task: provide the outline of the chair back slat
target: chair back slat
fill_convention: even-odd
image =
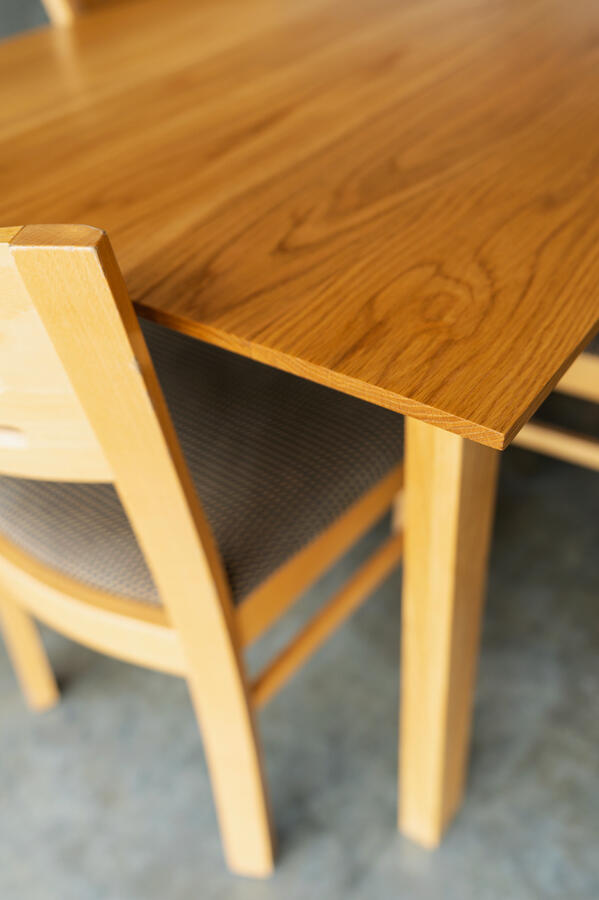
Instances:
[[[2,240],[19,229],[6,229],[0,236],[0,473],[29,478],[91,482],[112,480],[111,470],[62,365],[25,288],[9,251],[9,243]]]

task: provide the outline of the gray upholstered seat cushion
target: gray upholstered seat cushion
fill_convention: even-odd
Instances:
[[[237,602],[314,537],[401,459],[403,432],[401,416],[151,324],[142,325],[184,452],[207,516],[215,534]],[[156,590],[113,486],[40,482],[0,477],[0,531],[47,564],[86,583],[147,602],[158,602]]]
[[[588,346],[585,350],[585,352],[590,353],[595,355],[599,355],[599,333]]]

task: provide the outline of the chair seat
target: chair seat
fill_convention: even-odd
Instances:
[[[239,602],[275,570],[305,546],[401,460],[403,448],[403,418],[394,413],[144,321],[142,326],[189,468],[224,561],[235,602]],[[46,564],[89,585],[141,601],[159,603],[158,594],[116,492],[111,485],[60,483],[0,477],[0,533]]]
[[[595,355],[599,355],[599,333],[588,346],[585,350],[585,352]]]

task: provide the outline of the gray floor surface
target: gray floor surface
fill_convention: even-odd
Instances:
[[[440,850],[430,854],[395,834],[398,634],[400,611],[400,572],[394,573],[365,606],[259,716],[280,847],[278,868],[272,880],[257,883],[229,876],[223,864],[201,745],[183,682],[98,656],[48,631],[43,634],[65,694],[57,709],[39,716],[28,713],[20,697],[4,649],[0,644],[0,899],[5,900],[183,900],[257,900],[306,898],[392,900],[598,900],[599,888],[599,475],[517,450],[508,450],[503,458],[475,712],[473,746],[466,801]],[[318,605],[385,533],[389,523],[383,522],[301,602],[288,623],[252,655],[253,667],[285,637],[286,631]],[[35,0],[0,0],[0,36],[45,21]],[[599,427],[598,412],[553,399],[553,413]]]

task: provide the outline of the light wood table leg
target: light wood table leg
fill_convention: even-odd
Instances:
[[[406,419],[405,543],[402,612],[399,811],[399,830],[424,846],[435,847],[460,804],[465,779],[488,553],[494,509],[499,452],[411,418]]]

